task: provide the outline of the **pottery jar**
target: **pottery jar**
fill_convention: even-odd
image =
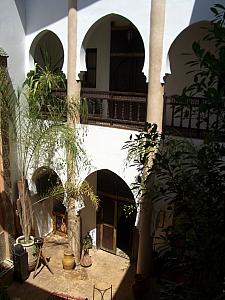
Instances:
[[[65,250],[64,252],[64,256],[62,260],[63,268],[66,270],[72,270],[75,266],[75,261],[73,253],[71,250]]]

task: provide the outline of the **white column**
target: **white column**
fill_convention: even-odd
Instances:
[[[77,65],[76,67],[77,49],[77,0],[68,0],[68,56],[67,77],[67,92],[68,100],[71,101],[79,101],[80,95],[80,83],[76,81],[76,71]]]
[[[156,123],[160,132],[162,130],[163,112],[163,100],[164,88],[160,81],[161,69],[162,63],[163,41],[164,34],[165,14],[165,0],[152,0],[151,3],[150,37],[149,44],[149,82],[148,86],[147,109],[147,121],[150,123]]]
[[[76,80],[76,69],[77,47],[77,0],[68,0],[68,55],[67,78],[67,92],[68,110],[67,119],[68,125],[73,129],[79,121],[79,115],[77,114],[79,105],[80,97],[80,84]],[[79,264],[80,260],[80,216],[76,214],[75,209],[75,199],[70,197],[68,205],[68,237],[69,245],[72,249],[74,253],[75,259],[76,264]],[[67,154],[67,172],[68,182],[71,184],[75,183],[75,163],[74,158],[72,153],[68,149]]]
[[[149,78],[148,93],[147,116],[147,121],[150,123],[156,123],[160,132],[162,129],[163,107],[163,87],[160,82],[160,77],[162,61],[163,40],[165,17],[165,0],[152,0],[151,3],[150,26],[149,57]],[[152,270],[152,254],[153,240],[151,231],[152,213],[152,202],[151,195],[146,195],[142,197],[140,204],[139,227],[139,246],[138,250],[137,273],[146,277],[150,275]],[[151,180],[148,183],[148,190],[151,190]],[[149,158],[149,163],[148,168],[151,164],[152,158]]]

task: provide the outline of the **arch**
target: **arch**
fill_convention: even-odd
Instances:
[[[60,39],[59,38],[53,31],[47,30],[42,30],[34,39],[30,47],[30,63],[31,67],[35,63],[36,63],[41,66],[44,67],[46,63],[48,63],[53,71],[60,70],[62,69],[64,61],[64,51],[63,46]]]
[[[32,177],[32,181],[35,183],[37,194],[41,195],[45,195],[48,193],[49,189],[59,186],[63,186],[62,182],[58,174],[52,169],[48,167],[42,166],[35,171]],[[62,210],[64,214],[65,212],[65,206],[59,205],[59,199],[55,200],[53,200],[53,211]],[[63,195],[60,199],[60,203],[63,203]]]
[[[166,77],[165,92],[167,95],[180,94],[185,86],[191,82],[193,75],[187,75],[189,68],[185,63],[191,60],[191,56],[183,54],[193,54],[192,47],[193,42],[201,40],[201,43],[204,43],[204,47],[210,49],[212,45],[207,41],[202,41],[203,37],[207,34],[207,29],[210,25],[210,21],[201,21],[194,23],[184,29],[173,41],[170,46],[169,50],[167,54],[167,61],[170,72],[169,70]]]
[[[133,249],[133,234],[136,217],[136,209],[134,196],[128,185],[126,183],[122,178],[113,172],[107,169],[102,169],[89,174],[86,180],[93,188],[100,201],[99,207],[97,213],[88,199],[84,199],[85,208],[81,210],[82,230],[82,236],[83,238],[89,231],[95,244],[98,248],[117,254],[121,254],[131,256]]]
[[[32,196],[32,200],[34,213],[35,227],[35,231],[39,236],[43,236],[51,231],[57,231],[57,226],[61,226],[58,224],[57,217],[58,215],[62,216],[60,220],[66,224],[66,208],[63,203],[64,197],[63,195],[57,198],[51,197],[46,198],[47,192],[48,194],[49,189],[59,186],[63,186],[62,182],[60,178],[56,172],[52,169],[46,166],[42,166],[37,169],[33,174],[32,178],[31,178],[33,186],[35,186],[36,193]],[[38,201],[44,197],[46,199],[42,201]],[[53,228],[51,227],[53,222]]]
[[[103,89],[107,90],[109,82],[109,76],[111,77],[110,71],[115,64],[111,62],[112,58],[112,52],[136,52],[141,53],[141,57],[137,58],[137,56],[132,58],[138,60],[138,72],[135,74],[140,73],[139,77],[143,77],[138,79],[138,83],[142,80],[146,83],[146,79],[143,74],[143,70],[145,62],[145,48],[142,36],[138,29],[130,20],[125,17],[121,15],[112,13],[104,16],[99,19],[92,24],[87,31],[82,41],[80,52],[80,76],[83,80],[83,75],[86,70],[87,72],[86,57],[86,48],[97,48],[97,79],[99,78],[99,74],[104,74],[104,78],[98,81],[100,86],[95,87],[98,89]],[[115,40],[115,30],[121,30],[120,41],[118,41],[118,45],[124,44],[125,48],[120,51],[113,46],[115,43],[112,42]],[[125,41],[127,39],[129,43],[129,48],[128,46],[126,50]],[[105,89],[102,82],[102,81],[106,82],[105,83]],[[125,40],[124,38],[125,34],[127,36]],[[121,75],[123,78],[125,77]]]
[[[119,14],[112,13],[103,16],[99,19],[92,23],[86,33],[83,39],[82,44],[80,51],[80,70],[82,71],[86,71],[85,52],[85,47],[91,35],[96,28],[98,26],[108,19],[109,19],[110,22],[113,21],[113,18],[120,18],[125,20],[130,23],[135,27],[138,32],[140,36],[142,41],[144,53],[145,51],[145,49],[142,35],[138,29],[136,25],[127,18]]]

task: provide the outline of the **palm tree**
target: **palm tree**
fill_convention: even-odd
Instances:
[[[63,149],[70,153],[70,157],[62,158],[57,162],[65,167],[70,163],[74,163],[78,166],[81,162],[88,164],[87,158],[81,142],[75,128],[71,128],[65,120],[65,112],[70,115],[70,110],[79,115],[79,106],[65,106],[66,99],[56,99],[58,104],[62,102],[64,104],[59,106],[47,104],[48,110],[48,120],[43,114],[42,105],[47,102],[52,95],[52,89],[57,88],[59,83],[62,84],[63,79],[59,78],[59,74],[54,74],[47,66],[43,68],[35,68],[26,79],[23,91],[19,92],[15,95],[6,72],[3,68],[0,68],[0,98],[1,108],[4,112],[2,122],[10,122],[10,137],[12,142],[16,143],[17,149],[17,156],[19,176],[20,180],[18,186],[19,194],[19,198],[17,202],[17,208],[25,242],[29,242],[31,229],[33,224],[33,212],[27,183],[28,173],[31,169],[35,169],[41,163],[47,166],[52,166],[55,160],[58,151]],[[79,184],[75,181],[64,184],[63,191],[67,196],[68,203],[67,207],[70,209],[71,205],[68,199],[87,196],[96,204],[98,200],[86,182]],[[49,191],[50,195],[56,197],[62,195],[62,188]],[[50,198],[45,196],[39,202]],[[68,163],[68,159],[73,160]]]

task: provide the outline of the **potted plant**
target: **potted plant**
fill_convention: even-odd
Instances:
[[[87,235],[83,238],[82,243],[82,252],[80,262],[81,266],[86,267],[88,267],[92,265],[92,260],[90,255],[89,254],[89,249],[93,248],[92,247],[92,239],[89,233],[87,233]]]
[[[29,176],[29,172],[41,164],[48,166],[53,165],[54,157],[57,150],[65,148],[73,154],[72,158],[76,160],[78,155],[80,160],[84,159],[87,163],[85,153],[80,144],[80,140],[77,136],[74,128],[69,127],[62,117],[64,113],[61,109],[49,109],[49,120],[43,119],[40,103],[41,98],[47,99],[48,95],[51,91],[51,86],[55,87],[54,80],[59,81],[58,74],[54,76],[49,69],[46,77],[47,70],[39,69],[39,78],[33,74],[25,81],[23,92],[19,92],[16,97],[12,88],[11,83],[4,69],[0,68],[1,92],[1,104],[4,109],[4,121],[10,123],[10,135],[11,140],[16,146],[19,179],[18,184],[18,191],[19,197],[17,203],[17,210],[22,230],[23,235],[17,239],[17,243],[22,243],[26,248],[28,253],[29,269],[32,270],[35,265],[36,252],[34,245],[34,240],[31,234],[33,227],[33,210],[27,180]],[[96,197],[87,183],[80,185],[75,184],[65,185],[63,191],[68,197],[73,194],[73,198],[79,195],[91,195],[91,199],[95,201]],[[62,186],[61,190],[57,190],[52,193],[55,197],[62,194]],[[50,199],[46,196],[38,202]],[[63,162],[58,163],[66,165],[67,161]],[[78,109],[73,106],[72,110]],[[67,110],[71,109],[67,105]],[[46,86],[47,88],[48,93],[46,93]],[[46,73],[41,74],[42,71]]]

